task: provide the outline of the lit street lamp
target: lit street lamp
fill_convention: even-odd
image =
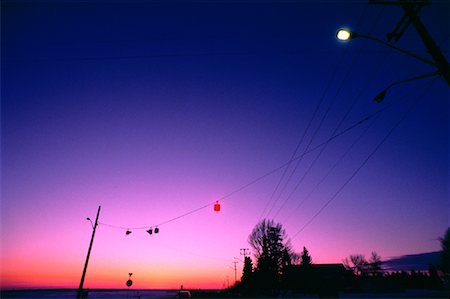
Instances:
[[[383,41],[370,35],[366,35],[357,33],[344,28],[340,28],[336,33],[336,37],[341,41],[346,42],[352,39],[359,38],[363,38],[371,40],[393,49],[414,58],[427,64],[431,65],[437,69],[437,71],[435,71],[413,77],[395,82],[391,84],[381,92],[374,98],[374,101],[379,103],[383,100],[387,92],[390,88],[399,84],[405,83],[416,80],[433,76],[439,75],[443,77],[446,81],[449,86],[450,84],[450,71],[449,73],[450,66],[438,49],[432,45],[428,45],[429,49],[434,50],[432,57],[433,56],[434,61],[427,59]]]
[[[346,41],[352,38],[351,33],[352,32],[346,29],[339,29],[336,34],[336,37],[340,40],[342,41]]]
[[[349,30],[347,29],[342,28],[337,31],[336,36],[338,39],[345,42],[356,38],[363,38],[371,40],[384,45],[402,53],[414,58],[423,62],[431,65],[437,68],[437,64],[430,60],[417,55],[388,43],[381,40],[370,35],[366,35],[357,33]]]

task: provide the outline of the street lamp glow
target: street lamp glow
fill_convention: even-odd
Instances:
[[[338,29],[336,36],[339,40],[344,41],[346,41],[350,39],[351,37],[351,32],[348,30],[344,29],[340,29],[339,31]]]

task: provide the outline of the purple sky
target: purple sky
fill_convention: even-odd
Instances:
[[[86,218],[94,219],[98,205],[102,206],[100,222],[126,228],[153,226],[218,200],[289,161],[301,140],[296,156],[328,140],[335,132],[341,132],[384,108],[379,114],[328,143],[325,150],[318,149],[291,163],[277,190],[284,168],[221,201],[221,212],[214,213],[212,206],[159,227],[160,233],[151,237],[142,229],[125,236],[125,230],[99,225],[86,280],[86,287],[123,287],[129,272],[133,272],[137,288],[194,287],[223,287],[227,278],[234,281],[233,257],[239,257],[239,248],[248,248],[247,237],[260,218],[273,218],[284,225],[297,252],[307,246],[315,263],[338,262],[353,252],[369,255],[375,249],[383,258],[439,250],[439,240],[449,225],[448,183],[449,89],[444,79],[425,79],[391,88],[382,104],[373,103],[374,96],[393,82],[432,71],[432,67],[370,41],[358,38],[346,44],[335,40],[335,30],[346,27],[384,39],[402,16],[402,9],[354,2],[215,3],[165,4],[160,2],[52,1],[2,1],[2,148],[1,257],[3,286],[78,286],[92,228]],[[446,56],[449,49],[448,3],[437,2],[423,9],[421,18]],[[427,57],[427,53],[412,25],[396,45]],[[363,166],[365,161],[395,126],[394,131]],[[299,159],[299,167],[287,181]],[[346,184],[360,166],[364,167]]]

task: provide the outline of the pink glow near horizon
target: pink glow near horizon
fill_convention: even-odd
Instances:
[[[2,47],[2,125],[1,288],[54,287],[78,288],[92,231],[88,217],[94,220],[98,205],[102,205],[99,222],[121,227],[98,226],[85,282],[85,288],[124,288],[129,272],[133,273],[134,288],[220,288],[234,282],[233,257],[241,258],[240,248],[249,248],[247,237],[261,218],[273,219],[285,228],[296,253],[307,247],[315,263],[339,263],[350,254],[376,252],[383,258],[439,250],[439,240],[448,225],[448,85],[437,79],[425,96],[365,166],[318,217],[314,216],[346,181],[405,112],[416,95],[422,94],[429,82],[391,90],[387,101],[377,106],[369,100],[393,81],[427,71],[406,58],[393,58],[376,51],[357,52],[352,44],[346,48],[335,41],[336,15],[346,22],[359,20],[365,4],[306,4],[298,3],[241,5],[232,4],[187,6],[150,4],[144,8],[136,4],[62,6],[30,5],[1,7],[5,33]],[[241,190],[248,183],[289,161],[312,115],[338,59],[343,59],[333,83],[297,154],[305,151],[341,80],[344,87],[310,146],[326,141],[354,98],[359,99],[338,132],[387,105],[392,105],[364,132],[372,119],[330,142],[316,163],[317,150],[306,155],[277,202],[269,201],[282,174],[282,169]],[[424,18],[431,18],[430,30],[444,34],[441,23],[447,4],[438,3],[424,9]],[[213,205],[159,227],[160,233],[148,236],[146,229],[218,200],[222,211],[214,212]],[[362,133],[362,137],[319,187],[314,187]],[[368,32],[377,14],[370,6],[360,32]],[[420,48],[420,43],[406,35],[403,42],[412,49]],[[381,35],[391,29],[386,21],[376,31]],[[242,261],[237,266],[237,278],[242,277]],[[301,181],[300,187],[286,200],[297,182]],[[290,166],[279,192],[298,159]],[[315,163],[303,181],[302,177],[311,163]],[[349,66],[354,67],[349,78],[344,75]],[[299,37],[303,32],[313,43]]]

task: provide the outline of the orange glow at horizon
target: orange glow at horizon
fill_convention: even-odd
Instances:
[[[153,273],[149,272],[134,272],[132,277],[133,283],[132,288],[139,289],[178,289],[182,284],[185,289],[220,289],[223,284],[223,277],[219,276],[212,272],[204,272],[196,274],[189,274],[189,270],[182,273]],[[2,289],[41,288],[78,288],[81,276],[81,271],[72,271],[66,272],[62,269],[63,274],[53,271],[31,270],[27,272],[11,271],[6,275],[2,276]],[[125,282],[128,280],[128,273],[122,272],[118,274],[107,271],[101,271],[103,272],[87,273],[84,288],[108,288],[119,289],[126,288]]]
[[[128,273],[132,273],[133,289],[178,289],[182,285],[188,289],[222,289],[224,278],[224,273],[204,265],[196,265],[192,263],[179,263],[179,265],[173,263],[149,265],[144,264],[128,266],[123,263],[103,260],[99,262],[95,261],[90,262],[85,279],[84,288],[108,288],[119,289],[126,288],[125,282],[128,278]],[[3,269],[1,278],[2,284],[1,289],[42,288],[78,288],[81,278],[83,262],[78,264],[57,260],[50,263],[46,260],[33,260],[25,258],[21,260],[8,260],[3,265]]]

